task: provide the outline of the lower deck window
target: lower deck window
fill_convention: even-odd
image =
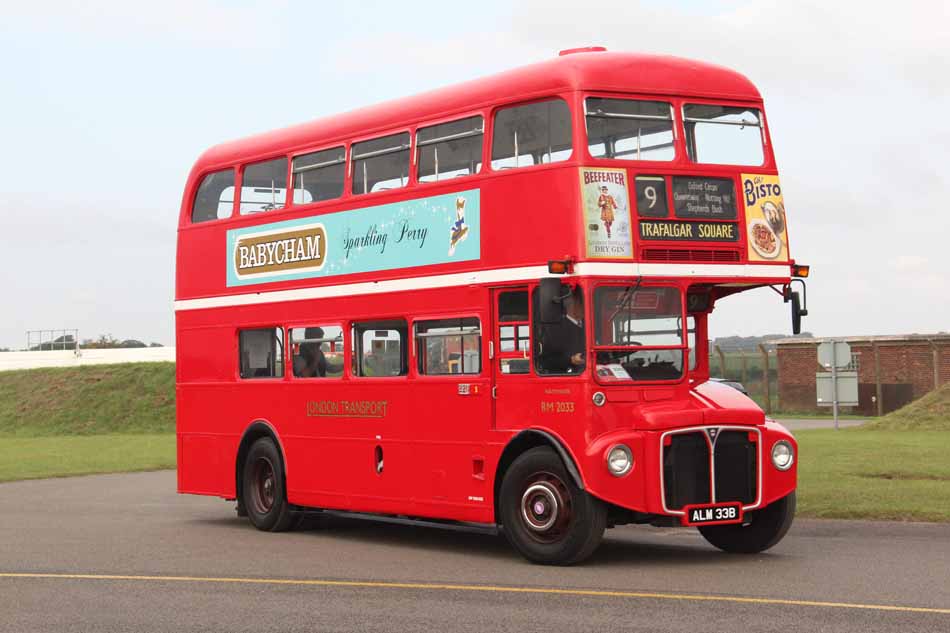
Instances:
[[[408,374],[408,361],[406,344],[408,328],[405,320],[388,320],[384,321],[357,323],[353,325],[353,376],[372,377],[401,376]]]
[[[462,318],[427,321],[420,321],[415,324],[415,334],[419,373],[425,375],[478,374],[481,370],[480,350],[481,344],[481,333],[478,318]]]
[[[281,328],[244,329],[239,332],[239,352],[240,376],[245,379],[282,377],[284,373],[283,352],[283,333]]]
[[[343,375],[344,362],[343,331],[340,326],[314,326],[303,328],[295,328],[290,331],[290,337],[293,354],[293,375],[298,378],[310,378],[339,377]]]

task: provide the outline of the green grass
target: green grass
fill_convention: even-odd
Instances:
[[[172,468],[176,466],[174,397],[175,369],[174,363],[137,363],[0,372],[0,481]]]
[[[945,432],[950,431],[950,382],[898,410],[888,414],[866,425],[865,429],[878,431],[893,430],[939,431]]]
[[[822,429],[795,432],[800,446],[798,509],[800,516],[828,518],[935,521],[950,522],[950,433],[938,431],[875,431],[860,427],[837,431]]]
[[[155,470],[174,468],[176,464],[176,452],[175,437],[173,433],[159,434],[142,434],[48,437],[0,437],[0,482],[7,481],[101,473]]]
[[[0,372],[0,437],[25,437],[141,433],[151,434],[173,432],[175,427],[175,363],[135,363],[131,364],[100,365],[71,368],[50,368]]]

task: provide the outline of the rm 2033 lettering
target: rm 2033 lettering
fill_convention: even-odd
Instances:
[[[557,401],[540,401],[540,409],[541,413],[571,413],[575,412],[575,402]]]

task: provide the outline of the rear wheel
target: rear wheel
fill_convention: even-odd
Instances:
[[[566,565],[577,563],[589,557],[600,543],[606,526],[606,509],[603,503],[577,487],[573,482],[556,452],[549,447],[537,447],[527,451],[516,459],[506,473],[502,482],[499,500],[499,513],[507,539],[525,558],[536,563]]]
[[[792,524],[796,507],[796,494],[792,493],[760,510],[746,514],[744,522],[740,524],[700,527],[698,528],[703,537],[714,546],[724,551],[734,553],[758,553],[766,550],[777,544],[787,533]]]
[[[262,531],[285,531],[292,528],[297,522],[297,518],[286,498],[286,490],[283,463],[279,450],[273,440],[266,436],[255,441],[249,450],[244,464],[242,498],[242,505],[253,525]]]

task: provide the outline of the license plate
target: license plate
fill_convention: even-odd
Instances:
[[[687,506],[684,510],[684,514],[682,520],[683,525],[688,525],[692,526],[701,525],[711,525],[737,523],[742,522],[743,518],[741,503],[731,503],[729,504],[712,504]]]

